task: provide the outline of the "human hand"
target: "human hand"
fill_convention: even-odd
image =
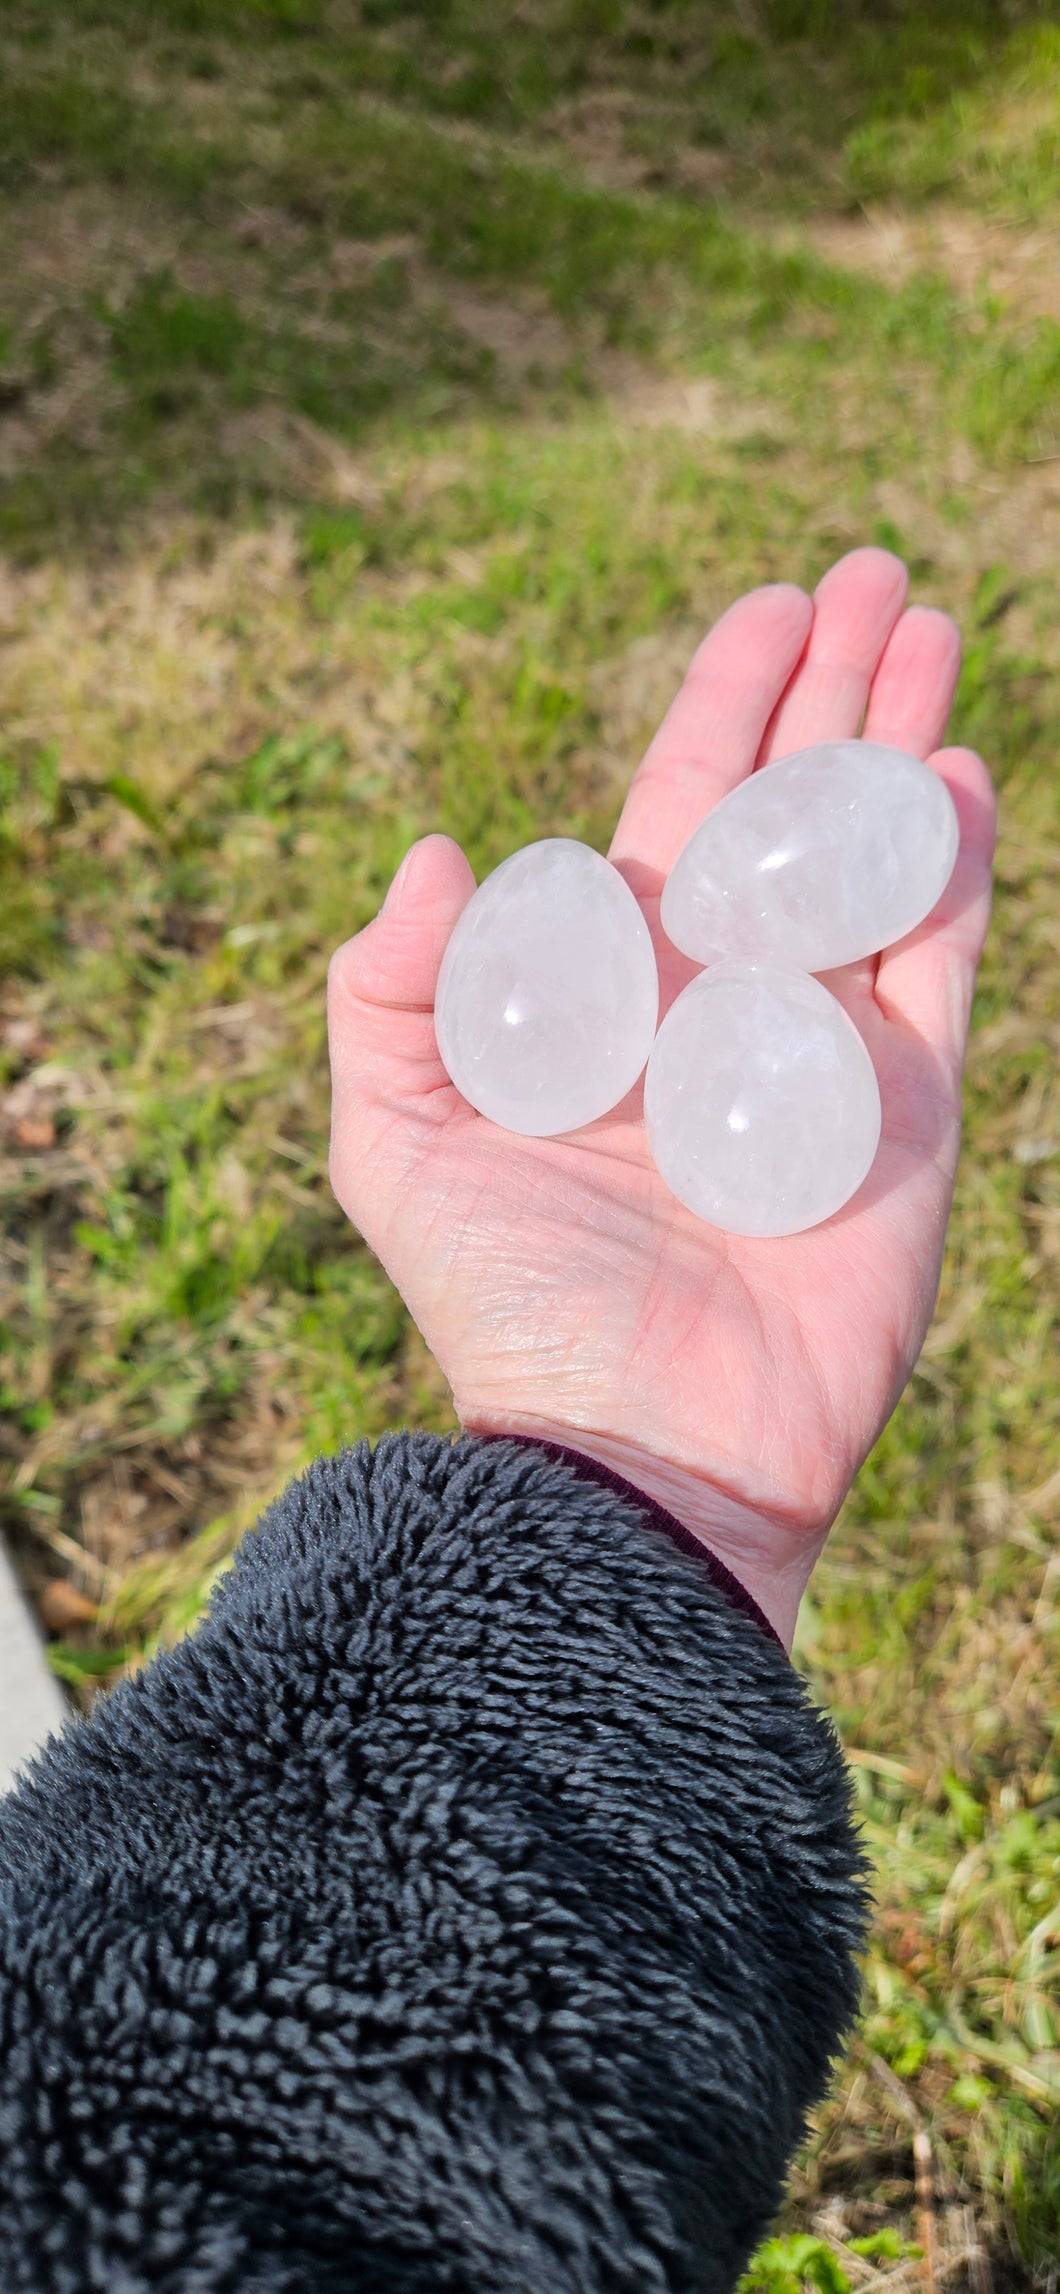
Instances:
[[[884,1127],[874,1168],[850,1205],[819,1228],[764,1241],[715,1231],[675,1200],[651,1161],[642,1119],[642,1083],[608,1116],[560,1138],[508,1134],[474,1111],[451,1084],[438,1057],[432,1014],[440,958],[476,880],[458,845],[441,834],[413,845],[377,918],[335,953],[328,982],[333,1092],[331,1175],[335,1193],[394,1281],[447,1378],[465,1431],[547,1438],[598,1458],[669,1509],[729,1566],[789,1645],[804,1585],[855,1473],[893,1409],[917,1357],[934,1305],[960,1137],[960,1083],[973,985],[989,912],[995,805],[985,765],[969,749],[940,749],[959,667],[959,635],[945,614],[905,605],[907,573],[889,552],[862,548],[834,564],[813,595],[775,584],[743,596],[710,631],[630,787],[609,854],[637,896],[652,932],[660,972],[660,1018],[699,968],[671,947],[657,921],[662,883],[693,830],[722,795],[757,766],[812,743],[858,734],[925,757],[947,780],[961,820],[961,846],[952,879],[930,920],[883,955],[823,976],[855,1021],[875,1061]]]

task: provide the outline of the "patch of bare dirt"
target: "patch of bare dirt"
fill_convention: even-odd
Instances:
[[[562,145],[565,158],[574,160],[589,180],[604,189],[629,191],[651,188],[658,182],[658,166],[646,153],[630,149],[629,130],[643,115],[642,103],[628,91],[620,89],[595,89],[565,105],[557,106],[547,124]]]
[[[962,300],[973,305],[981,296],[995,297],[1018,317],[1060,319],[1060,250],[1055,233],[1042,228],[1022,229],[962,209],[938,207],[916,212],[874,206],[853,217],[822,215],[810,219],[801,230],[782,233],[782,243],[794,246],[808,238],[816,253],[837,266],[870,273],[894,288],[921,271],[939,271]]]
[[[36,457],[44,453],[60,439],[87,455],[99,450],[103,444],[106,416],[120,401],[105,360],[86,346],[81,346],[65,363],[59,381],[52,387],[34,389],[29,385],[9,407],[0,406],[0,480],[15,480]]]
[[[0,317],[10,324],[14,347],[5,390],[0,395],[0,477],[13,478],[59,437],[88,454],[99,448],[107,415],[118,399],[106,356],[104,330],[91,313],[95,300],[117,305],[127,298],[145,272],[173,261],[177,247],[157,217],[148,225],[128,203],[102,185],[28,195],[21,204],[17,244],[7,249],[0,279]],[[38,354],[40,345],[48,346],[42,363]]]
[[[709,379],[663,375],[633,359],[606,355],[598,363],[599,375],[614,414],[632,428],[654,429],[673,428],[690,435],[732,434],[732,415],[717,384]]]
[[[293,407],[267,403],[223,416],[218,434],[225,457],[239,465],[261,462],[262,474],[294,500],[305,498],[370,510],[379,506],[383,491],[362,457],[358,457],[338,437]]]
[[[20,201],[17,247],[8,247],[1,290],[5,303],[16,304],[23,318],[27,313],[27,298],[45,303],[82,297],[93,292],[105,292],[109,300],[118,299],[123,281],[138,276],[145,267],[157,267],[175,257],[177,241],[159,212],[148,214],[118,191],[99,184],[24,194]]]
[[[362,285],[372,277],[382,263],[391,261],[410,263],[417,257],[420,242],[413,233],[387,234],[375,239],[340,237],[333,240],[328,248],[328,257],[333,275],[340,286],[347,289]]]
[[[460,282],[446,285],[445,300],[448,313],[460,330],[474,343],[492,353],[500,376],[514,382],[527,382],[535,376],[556,377],[570,364],[575,348],[571,332],[543,301],[518,303],[481,295]]]
[[[544,123],[564,161],[574,161],[589,181],[604,189],[624,191],[658,190],[661,186],[706,198],[715,197],[732,175],[731,161],[722,150],[700,147],[691,140],[687,109],[658,99],[653,103],[636,90],[599,87],[554,107]]]

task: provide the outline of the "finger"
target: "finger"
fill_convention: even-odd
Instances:
[[[890,552],[868,546],[849,553],[830,568],[815,590],[813,626],[805,654],[763,737],[756,763],[763,764],[816,743],[857,736],[879,662],[906,600],[908,577],[903,563]]]
[[[435,1122],[446,1122],[463,1104],[441,1065],[434,1029],[433,1002],[441,960],[454,925],[475,888],[475,877],[462,851],[450,838],[435,834],[414,843],[398,871],[377,917],[335,952],[329,968],[327,1006],[332,1092],[329,1174],[336,1198],[380,1255],[395,1190],[408,1183],[422,1126],[408,1119],[427,1112]]]
[[[683,685],[632,780],[609,853],[639,898],[655,895],[681,850],[714,803],[750,771],[767,721],[802,652],[813,620],[810,599],[794,585],[778,584],[760,588],[739,599],[719,620],[696,652]]]
[[[945,730],[960,668],[961,645],[958,629],[948,616],[934,609],[911,607],[901,614],[885,646],[870,691],[862,737],[925,759],[940,743]],[[834,992],[858,1008],[875,990],[880,958],[874,955],[842,968],[841,982],[828,981]]]
[[[915,606],[903,613],[889,638],[872,684],[864,728],[864,738],[926,759],[943,740],[960,668],[961,642],[958,629],[949,616],[935,609]]]
[[[879,958],[875,992],[877,1005],[888,1019],[916,1033],[944,1059],[952,1073],[959,1076],[963,1063],[975,977],[989,919],[991,892],[991,867],[996,834],[996,805],[991,780],[982,759],[971,749],[951,748],[938,751],[927,760],[945,779],[957,809],[962,835],[954,871],[933,913],[916,929]]]

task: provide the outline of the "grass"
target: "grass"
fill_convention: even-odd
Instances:
[[[862,2027],[795,2174],[787,2214],[751,2274],[756,2294],[926,2285],[925,2239],[949,2288],[1054,2289],[1059,2231],[1060,1764],[1057,1760],[1058,1273],[1060,1246],[1056,549],[1060,330],[1042,243],[1060,205],[1056,14],[1023,6],[833,7],[825,0],[634,6],[631,0],[542,0],[504,26],[480,0],[416,10],[353,0],[65,0],[9,10],[0,37],[0,604],[7,674],[0,737],[0,1158],[4,1525],[50,1629],[53,1666],[80,1703],[194,1623],[237,1538],[303,1459],[393,1424],[452,1425],[447,1391],[381,1270],[343,1224],[327,1189],[322,981],[331,946],[371,915],[407,842],[438,825],[460,838],[480,873],[534,834],[569,832],[605,845],[625,781],[705,623],[746,585],[781,575],[811,583],[842,548],[875,538],[908,557],[916,595],[955,612],[967,641],[955,732],[988,755],[1003,797],[997,917],[981,980],[968,1076],[966,1142],[938,1316],[909,1390],[853,1491],[804,1611],[798,1657],[844,1733],[879,1880]]]

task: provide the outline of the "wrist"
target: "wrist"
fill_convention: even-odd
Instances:
[[[760,1611],[786,1651],[790,1653],[799,1604],[827,1528],[814,1535],[775,1514],[756,1511],[694,1471],[615,1436],[516,1413],[480,1416],[472,1410],[459,1413],[462,1430],[475,1436],[499,1438],[512,1437],[554,1446],[581,1455],[620,1479],[665,1514],[750,1597],[750,1605]]]

